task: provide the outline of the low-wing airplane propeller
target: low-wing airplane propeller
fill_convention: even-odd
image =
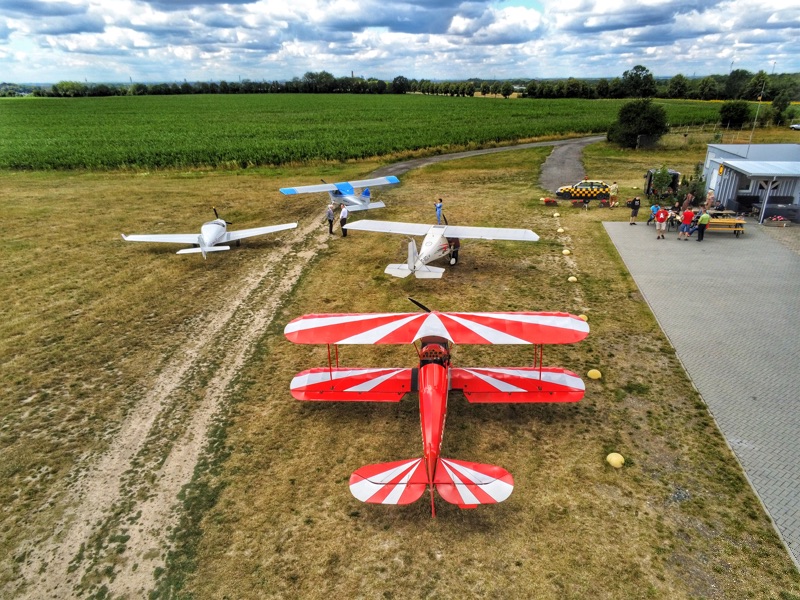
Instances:
[[[246,238],[280,231],[297,227],[297,223],[291,223],[227,232],[227,226],[233,224],[219,217],[216,208],[213,209],[216,219],[203,224],[199,234],[139,234],[129,235],[121,234],[124,241],[191,244],[196,247],[181,249],[176,254],[202,253],[204,260],[208,252],[228,251],[231,246],[218,244],[226,244],[234,241],[238,242]]]
[[[432,516],[435,516],[434,489],[446,501],[464,508],[501,502],[510,496],[514,486],[511,474],[502,467],[446,458],[440,456],[446,416],[448,391],[460,390],[469,403],[499,403],[574,402],[583,398],[585,387],[579,376],[563,368],[542,366],[541,345],[577,342],[585,338],[589,330],[587,323],[576,316],[565,313],[529,312],[467,313],[431,311],[415,301],[426,313],[313,314],[300,317],[287,324],[283,333],[291,342],[303,344],[328,344],[330,361],[330,344],[336,345],[336,366],[309,369],[296,375],[290,385],[291,394],[298,400],[316,401],[399,402],[407,393],[418,392],[423,448],[423,457],[363,466],[352,473],[349,484],[351,493],[362,502],[378,504],[410,504],[429,490]],[[456,344],[534,344],[536,352],[533,366],[508,368],[459,368],[451,366],[451,348]],[[420,363],[416,368],[348,368],[339,366],[338,344],[414,344]]]
[[[399,234],[410,236],[425,236],[419,251],[413,239],[409,241],[407,264],[389,264],[384,273],[403,278],[413,274],[418,278],[441,278],[444,272],[443,268],[428,265],[428,263],[451,254],[451,264],[455,264],[455,258],[451,253],[452,246],[460,243],[459,239],[477,239],[523,241],[538,241],[539,236],[529,229],[457,226],[451,225],[436,225],[370,220],[367,219],[345,224],[345,229]]]
[[[321,184],[288,188],[280,188],[280,192],[286,195],[293,195],[307,193],[329,192],[330,201],[338,205],[344,203],[350,212],[386,207],[383,202],[372,202],[369,187],[396,184],[400,183],[396,176],[390,176],[347,182],[329,183],[325,182]],[[360,194],[356,194],[356,188],[363,188]]]

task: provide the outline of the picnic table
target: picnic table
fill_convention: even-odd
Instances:
[[[743,219],[735,218],[715,218],[710,220],[705,231],[732,231],[737,238],[744,233],[744,226],[745,222]]]

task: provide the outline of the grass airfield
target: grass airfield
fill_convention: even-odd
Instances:
[[[153,382],[175,370],[175,383],[116,481],[120,489],[83,547],[68,548],[74,597],[140,597],[144,580],[153,597],[236,598],[451,598],[478,597],[592,598],[799,598],[800,578],[762,508],[604,232],[601,220],[628,220],[628,211],[559,209],[560,218],[539,202],[538,169],[550,150],[536,149],[441,163],[401,176],[401,185],[376,194],[388,207],[368,218],[431,222],[435,197],[441,197],[450,223],[533,228],[542,238],[537,244],[464,242],[460,262],[439,280],[391,279],[382,269],[406,256],[402,237],[358,232],[327,239],[323,196],[282,197],[280,186],[365,177],[378,163],[231,172],[81,173],[1,173],[0,204],[14,230],[3,240],[2,403],[0,496],[3,501],[0,584],[4,597],[35,597],[36,580],[56,564],[45,555],[35,562],[36,546],[74,527],[76,489],[92,477],[91,465],[116,445],[142,401],[159,389]],[[443,456],[502,465],[515,476],[515,491],[505,503],[464,511],[439,500],[434,520],[424,499],[407,507],[364,506],[348,493],[349,473],[364,464],[418,457],[421,450],[416,396],[397,404],[294,402],[287,390],[295,372],[327,363],[326,347],[292,345],[281,336],[284,324],[301,314],[319,312],[415,311],[407,295],[436,310],[556,310],[588,315],[592,333],[578,345],[545,348],[545,362],[584,374],[593,367],[604,373],[600,381],[586,379],[587,395],[579,404],[470,406],[457,392],[451,395]],[[167,534],[133,546],[143,506],[158,494],[164,470],[242,339],[241,332],[254,336],[224,387],[186,488],[176,483],[181,502],[164,509]],[[123,243],[118,234],[191,231],[213,216],[213,204],[235,229],[297,220],[308,234],[257,237],[225,254],[174,256],[175,247]],[[623,198],[636,193],[645,169],[664,163],[690,174],[705,147],[622,154],[599,143],[584,154],[588,176],[620,181]],[[456,366],[523,366],[533,361],[531,348],[458,346],[453,353]],[[341,363],[352,366],[413,366],[416,358],[412,347],[341,347]],[[297,257],[308,254],[307,265],[286,294],[275,292]],[[251,332],[247,316],[265,302],[277,302],[273,317]],[[603,459],[613,450],[626,456],[626,467],[616,472]],[[208,342],[187,359],[182,353],[198,339]],[[236,294],[245,282],[253,287],[245,299]],[[237,301],[243,314],[227,315]]]

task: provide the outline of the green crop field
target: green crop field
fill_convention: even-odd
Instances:
[[[468,148],[547,136],[604,132],[615,119],[623,100],[543,100],[397,95],[373,96],[351,95],[232,95],[146,96],[68,99],[21,98],[0,100],[0,169],[135,169],[209,167],[236,168],[315,161],[338,161]],[[673,125],[716,122],[720,105],[706,102],[662,101]]]

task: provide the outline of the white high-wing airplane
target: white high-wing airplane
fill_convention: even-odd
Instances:
[[[400,234],[410,236],[425,235],[419,253],[414,239],[409,241],[407,264],[389,264],[384,273],[403,278],[413,273],[418,278],[441,278],[444,272],[443,268],[428,266],[430,262],[450,254],[450,265],[456,264],[460,239],[475,239],[525,241],[538,241],[539,236],[530,230],[524,229],[436,225],[368,220],[362,220],[346,224],[345,229]]]
[[[266,234],[297,227],[297,223],[291,223],[227,232],[227,225],[233,224],[221,219],[214,207],[215,220],[203,224],[199,234],[158,234],[128,235],[122,234],[122,238],[126,241],[143,242],[151,242],[192,244],[196,247],[181,249],[176,254],[202,253],[205,260],[207,252],[229,251],[230,246],[216,244],[224,244],[235,241],[238,243],[241,239]]]
[[[330,201],[338,205],[344,203],[350,212],[386,207],[383,202],[371,202],[369,186],[377,186],[395,184],[399,184],[399,179],[394,176],[384,177],[346,182],[342,182],[330,184],[325,182],[321,184],[288,188],[281,188],[280,192],[286,195],[293,195],[305,193],[329,192]],[[355,188],[364,188],[360,194],[356,195]]]

